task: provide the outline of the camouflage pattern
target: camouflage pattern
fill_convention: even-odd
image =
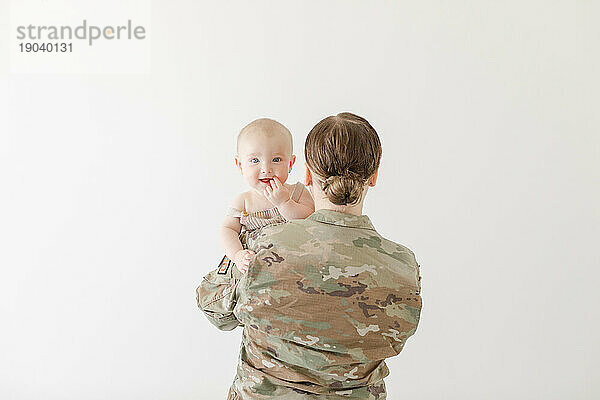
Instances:
[[[246,274],[242,277],[232,263],[225,274],[211,271],[197,290],[198,304],[212,323],[226,331],[243,324],[242,345],[236,374],[228,399],[387,399],[383,378],[390,374],[383,359],[399,354],[407,339],[416,332],[421,306],[419,267],[412,252],[405,247],[382,238],[374,229],[367,216],[355,216],[329,210],[319,210],[305,220],[296,220],[258,230],[249,234],[247,240],[248,248],[257,253]]]

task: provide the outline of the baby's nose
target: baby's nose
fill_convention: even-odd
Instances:
[[[272,171],[272,165],[270,163],[266,163],[261,167],[263,167],[263,171],[267,173],[271,173]]]

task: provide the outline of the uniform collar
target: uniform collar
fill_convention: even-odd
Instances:
[[[322,209],[315,212],[306,219],[308,219],[324,223],[340,226],[375,230],[368,216],[364,215],[357,216],[352,214],[349,214],[331,210]]]

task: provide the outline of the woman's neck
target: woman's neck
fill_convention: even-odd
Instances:
[[[315,211],[322,210],[330,210],[359,216],[362,215],[362,204],[358,205],[347,206],[341,206],[330,203],[326,205],[324,204],[319,204],[315,201]]]
[[[315,206],[315,211],[322,210],[330,210],[359,216],[362,215],[363,206],[363,202],[366,194],[367,189],[366,188],[361,197],[361,200],[355,204],[351,205],[337,205],[330,202],[323,191],[313,185],[310,190],[313,197],[314,202]]]

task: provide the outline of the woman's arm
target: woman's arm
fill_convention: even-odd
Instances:
[[[217,269],[210,271],[203,279],[200,285],[196,290],[197,304],[211,323],[221,330],[232,330],[240,324],[233,311],[237,303],[237,284],[241,278],[240,274],[231,262],[224,258],[222,262]]]

